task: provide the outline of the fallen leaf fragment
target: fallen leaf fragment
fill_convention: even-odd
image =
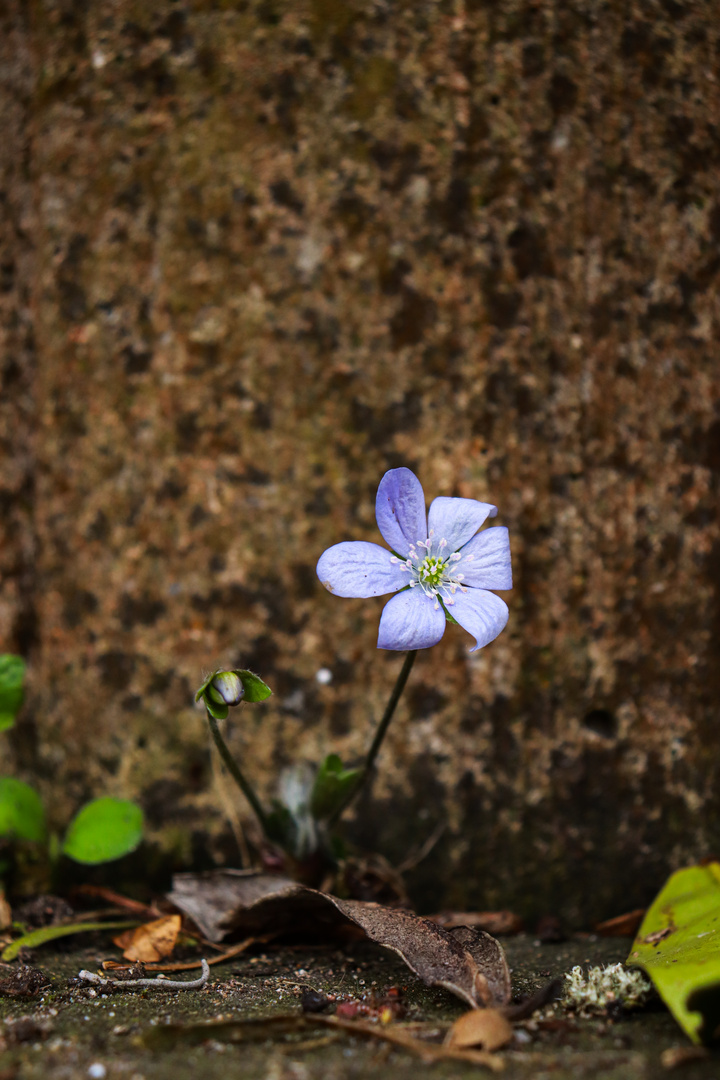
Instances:
[[[471,955],[487,982],[489,996],[486,1003],[493,1005],[506,1005],[511,999],[511,978],[504,952],[498,942],[487,932],[467,926],[452,928],[449,932],[456,942],[464,948]]]
[[[12,926],[12,920],[13,920],[11,907],[5,897],[4,891],[0,887],[0,931],[8,929]]]
[[[248,934],[291,930],[295,935],[305,932],[312,936],[328,936],[349,925],[359,928],[372,941],[397,953],[412,971],[428,985],[440,986],[455,994],[472,1007],[506,1004],[510,998],[510,978],[502,947],[488,934],[466,926],[449,932],[431,921],[404,910],[360,901],[346,900],[303,886],[288,878],[270,874],[223,870],[200,875],[186,874],[176,875],[168,899],[195,922],[210,941],[218,942],[233,931]]]
[[[660,1058],[662,1066],[668,1070],[683,1067],[689,1064],[705,1059],[709,1057],[709,1053],[706,1048],[698,1046],[680,1046],[669,1048],[663,1051]]]
[[[448,1032],[444,1045],[454,1049],[465,1049],[473,1047],[480,1047],[490,1052],[505,1046],[512,1040],[513,1034],[512,1026],[502,1012],[496,1009],[489,1008],[481,1010],[473,1010],[464,1014],[456,1020]]]
[[[628,967],[641,967],[650,978],[676,1020],[694,1043],[708,1042],[718,1038],[718,1018],[720,1014],[720,862],[683,868],[671,875],[649,908],[626,961]]]
[[[603,936],[635,936],[645,914],[645,908],[639,908],[608,920],[603,921],[595,926],[595,932]]]
[[[114,943],[123,950],[123,957],[131,962],[154,963],[168,956],[173,952],[182,923],[181,915],[169,915],[144,924],[132,930],[128,930],[113,939]]]

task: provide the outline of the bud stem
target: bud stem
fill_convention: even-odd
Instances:
[[[357,782],[330,818],[328,824],[334,824],[356,797],[370,778],[374,764],[385,736],[396,707],[404,689],[411,670],[417,655],[417,650],[412,650],[407,653],[402,667],[399,673],[382,717],[380,721]]]
[[[217,720],[207,710],[207,719],[214,742],[223,762],[250,805],[266,838],[270,837],[267,817],[251,784],[246,778],[235,760],[232,756],[220,731]]]

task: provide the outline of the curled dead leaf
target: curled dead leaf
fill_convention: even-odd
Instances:
[[[448,1032],[443,1045],[455,1049],[465,1049],[475,1047],[480,1047],[488,1051],[494,1051],[508,1044],[513,1036],[512,1025],[499,1009],[488,1008],[480,1010],[473,1010],[464,1014],[456,1020]]]
[[[176,875],[168,899],[195,922],[209,941],[218,942],[234,931],[244,934],[291,931],[295,934],[329,937],[348,925],[358,928],[372,941],[397,953],[414,973],[427,984],[443,987],[473,1007],[503,1005],[510,1000],[510,977],[503,951],[498,942],[486,933],[465,926],[448,931],[431,921],[405,910],[385,907],[379,904],[343,899],[301,885],[290,879],[276,875],[225,870],[198,875],[188,874]]]
[[[170,955],[174,949],[181,926],[182,920],[180,915],[169,915],[152,921],[134,929],[126,931],[113,939],[114,943],[123,950],[124,958],[133,962],[152,963]]]

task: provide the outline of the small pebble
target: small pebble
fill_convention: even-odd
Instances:
[[[88,1071],[88,1076],[93,1080],[104,1080],[107,1073],[106,1067],[102,1063],[96,1062],[89,1066]]]

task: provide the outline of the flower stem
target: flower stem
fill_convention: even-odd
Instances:
[[[417,655],[417,650],[412,650],[407,653],[382,717],[380,721],[357,782],[340,805],[329,819],[328,824],[332,825],[356,797],[370,778],[374,764],[387,731],[396,707],[404,689],[411,670]]]
[[[217,720],[207,711],[207,719],[213,739],[223,762],[250,805],[266,837],[271,837],[267,817],[252,786],[242,772],[236,761],[232,756],[220,731]]]

